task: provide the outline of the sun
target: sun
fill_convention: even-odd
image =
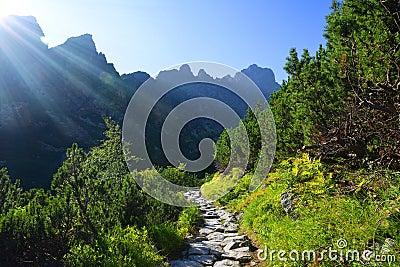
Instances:
[[[27,15],[28,10],[27,9],[26,1],[22,0],[0,0],[0,18],[2,18],[11,15]]]

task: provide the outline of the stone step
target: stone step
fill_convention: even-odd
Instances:
[[[199,234],[203,235],[207,235],[214,232],[214,230],[210,228],[204,227],[206,228],[202,228],[199,230]]]
[[[228,251],[230,252],[223,253],[221,256],[222,259],[226,259],[239,261],[241,263],[249,262],[251,261],[251,257],[250,253],[246,252],[240,252]]]
[[[215,256],[213,255],[189,255],[188,258],[189,260],[199,262],[200,264],[207,265],[213,265],[217,260]]]
[[[223,250],[226,252],[231,251],[229,250],[235,249],[240,247],[241,242],[237,241],[233,241],[235,240],[231,241],[226,245],[224,246]]]
[[[195,243],[191,244],[188,250],[188,255],[205,255],[210,254],[210,248],[206,246],[208,245],[204,245],[201,243]]]
[[[240,265],[239,261],[235,261],[227,259],[223,259],[225,260],[215,262],[213,266],[214,267],[240,267]]]
[[[202,197],[199,191],[185,193],[185,197],[199,204],[199,208],[204,219],[205,224],[199,231],[197,236],[192,236],[187,240],[189,243],[189,248],[182,252],[182,259],[170,261],[170,266],[175,267],[196,267],[200,266],[221,267],[225,267],[250,266],[256,266],[256,262],[250,262],[252,258],[250,252],[250,243],[248,238],[244,235],[238,233],[238,226],[236,223],[237,220],[234,214],[228,212],[222,209],[215,207],[212,202]]]
[[[217,219],[220,217],[216,214],[212,214],[208,213],[207,214],[203,214],[203,217],[206,219]]]
[[[170,266],[173,267],[202,267],[204,266],[200,263],[196,261],[186,260],[173,260],[175,261],[170,261]]]

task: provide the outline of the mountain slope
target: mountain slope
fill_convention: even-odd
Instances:
[[[118,122],[122,121],[128,102],[138,87],[150,77],[147,73],[142,72],[120,75],[111,63],[108,63],[104,54],[98,51],[91,35],[87,34],[70,38],[63,44],[49,49],[43,41],[44,33],[34,17],[10,16],[0,26],[0,167],[7,166],[12,177],[21,179],[24,187],[41,186],[47,187],[52,176],[63,161],[66,148],[75,142],[86,149],[98,143],[105,128],[104,117],[111,117]],[[149,120],[148,133],[149,149],[154,152],[153,159],[158,166],[169,164],[161,152],[160,133],[163,120],[172,108],[183,101],[197,96],[208,96],[229,103],[242,117],[245,113],[246,106],[240,99],[214,86],[193,84],[174,90],[159,102]],[[183,129],[181,146],[185,155],[191,158],[199,157],[198,141],[206,137],[216,140],[222,130],[221,126],[209,120],[198,119]],[[253,65],[242,71],[258,84],[267,98],[272,91],[279,89],[271,70]],[[196,75],[192,73],[189,67],[185,66],[179,70],[160,72],[156,79],[173,80],[183,76],[194,77],[198,75],[211,77],[203,70]],[[231,76],[222,78],[234,83],[236,78]]]
[[[102,133],[105,128],[103,117],[110,116],[121,122],[128,101],[134,90],[143,80],[126,83],[122,80],[112,64],[108,64],[104,54],[98,53],[91,35],[87,34],[69,39],[63,44],[57,47],[50,49],[42,42],[43,32],[33,17],[18,17],[14,16],[6,19],[0,26],[0,120],[0,162],[1,166],[7,166],[12,177],[21,178],[24,185],[29,187],[35,185],[40,186],[47,185],[50,179],[62,162],[66,148],[76,141],[85,148],[92,146],[102,137]]]

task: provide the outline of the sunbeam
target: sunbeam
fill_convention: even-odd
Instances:
[[[0,111],[3,102],[13,109],[12,116],[6,116],[15,129],[21,129],[28,124],[35,124],[35,117],[38,113],[27,107],[20,107],[21,99],[30,99],[31,105],[39,109],[41,116],[47,117],[46,121],[52,125],[53,129],[61,134],[68,129],[80,129],[78,120],[64,119],[61,115],[65,110],[63,106],[56,105],[50,99],[58,99],[62,96],[65,100],[60,100],[64,105],[76,97],[83,98],[93,98],[99,106],[108,101],[93,82],[97,81],[111,87],[113,83],[113,75],[104,71],[97,66],[99,60],[106,61],[105,57],[98,53],[90,35],[86,35],[78,38],[84,38],[88,43],[90,47],[76,45],[73,38],[57,48],[49,49],[45,40],[44,34],[40,27],[36,27],[37,23],[34,17],[22,17],[8,16],[2,20],[0,30],[0,54],[3,62],[7,62],[13,76],[24,84],[13,85],[7,84],[0,77],[0,85],[2,93],[0,103]],[[66,90],[63,84],[71,84],[70,90]],[[53,79],[49,77],[59,77],[59,79]],[[76,107],[81,109],[86,107]]]
[[[0,19],[10,15],[27,15],[28,11],[28,8],[27,1],[23,0],[0,0]]]

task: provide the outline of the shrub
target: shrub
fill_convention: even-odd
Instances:
[[[156,252],[146,229],[137,229],[134,227],[128,227],[124,229],[118,227],[113,231],[106,235],[102,235],[95,241],[93,245],[85,244],[76,244],[65,257],[65,259],[68,265],[73,266],[125,266],[130,267],[135,266],[139,267],[144,266],[148,266],[150,267],[159,265],[163,263],[163,257]]]
[[[188,207],[190,208],[185,208],[181,213],[177,222],[177,225],[179,233],[182,237],[186,237],[189,233],[193,233],[195,231],[196,227],[198,227],[203,224],[204,220],[200,213],[199,209],[196,207]]]
[[[211,181],[204,183],[201,187],[201,193],[207,198],[211,200],[216,200],[220,198],[226,194],[235,187],[235,186],[239,181],[241,179],[241,175],[242,171],[234,167],[230,173],[225,175],[220,173],[215,174]]]
[[[173,257],[182,251],[183,247],[183,238],[174,224],[170,222],[163,222],[165,223],[154,224],[149,227],[149,232],[156,246],[160,251],[161,254],[165,256]]]

